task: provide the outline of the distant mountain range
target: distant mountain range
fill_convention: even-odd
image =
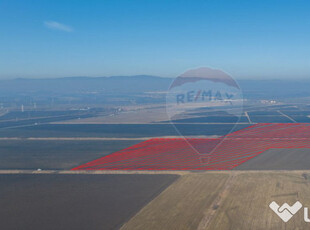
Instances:
[[[0,96],[17,95],[42,94],[56,94],[65,95],[86,93],[127,94],[140,94],[146,92],[167,91],[173,79],[146,75],[138,75],[136,76],[124,76],[102,77],[71,77],[61,78],[31,79],[21,78],[10,80],[0,80]],[[244,93],[247,98],[279,98],[310,97],[310,80],[239,80],[238,82]]]
[[[57,78],[35,79],[29,79],[21,78],[10,80],[0,80],[0,95],[4,94],[29,93],[41,93],[39,92],[50,93],[68,94],[77,93],[93,93],[97,92],[106,93],[138,93],[151,91],[166,90],[169,86],[172,80],[171,78],[165,78],[153,76],[141,75],[136,76],[124,76],[102,77],[75,77]]]

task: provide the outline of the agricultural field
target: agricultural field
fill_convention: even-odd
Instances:
[[[287,149],[285,148],[271,148],[259,154],[255,157],[247,161],[240,165],[235,168],[237,170],[310,170],[310,148],[300,148],[296,149],[292,148]]]
[[[180,136],[180,133],[186,136],[194,136],[223,135],[229,133],[232,129],[237,130],[247,127],[250,124],[242,124],[235,126],[235,124],[176,124],[175,126],[172,124],[44,124],[40,125],[30,126],[6,129],[0,129],[0,137],[19,137],[23,138],[32,137],[106,137],[129,138],[163,137],[166,136]],[[179,132],[175,129],[179,129]]]
[[[282,204],[286,202],[292,205],[298,200],[304,205],[309,207],[310,203],[309,176],[309,171],[259,172],[255,171],[241,172],[212,172],[197,174],[192,174],[184,175],[146,206],[120,229],[127,229],[125,230],[142,229],[196,229],[224,230],[235,229],[245,230],[252,229],[306,229],[309,224],[303,221],[303,210],[298,213],[286,224],[269,208],[269,204],[273,201]]]
[[[156,104],[152,105],[128,106],[122,106],[120,112],[109,114],[108,115],[104,114],[99,114],[96,116],[85,118],[75,119],[63,121],[54,122],[54,123],[65,124],[136,124],[138,123],[143,124],[154,123],[168,120],[169,118],[167,114],[165,104]]]
[[[253,116],[250,116],[251,121],[255,123],[292,123],[292,121],[286,117],[280,115],[276,116],[269,115],[263,116],[257,116],[251,115]]]
[[[297,122],[300,123],[310,123],[310,115],[291,115],[289,116]]]
[[[35,111],[37,110],[23,111],[25,112],[19,111],[13,111],[1,114],[0,119],[0,128],[5,128],[22,126],[29,125],[34,125],[59,121],[88,118],[97,116],[99,114],[109,114],[110,110],[97,109],[83,110],[71,110],[65,109],[67,110],[41,110]]]
[[[300,201],[304,206],[309,207],[310,203],[309,176],[308,172],[289,172],[287,171],[274,173],[270,172],[254,173],[244,173],[236,176],[232,182],[226,197],[218,207],[213,218],[209,222],[206,229],[216,229],[220,230],[229,229],[305,229],[309,227],[309,223],[304,222],[303,217],[303,209],[299,212],[287,223],[285,223],[268,207],[271,202],[274,201],[281,205],[286,202],[292,206],[296,201]]]
[[[274,110],[266,111],[267,110],[263,111],[257,110],[259,111],[249,111],[248,114],[250,116],[279,116],[279,115],[278,111],[272,111]]]
[[[223,188],[229,176],[225,174],[189,174],[181,177],[161,194],[146,206],[135,216],[120,229],[125,230],[135,229],[137,230],[152,229],[185,229],[183,230],[192,229],[196,229],[204,216],[204,212],[210,207]]]
[[[0,229],[29,229],[34,230],[49,229],[54,230],[77,229],[117,229],[124,223],[137,213],[140,209],[179,177],[175,175],[69,175],[47,174],[34,175],[28,174],[0,174],[0,191],[1,195],[0,200]]]
[[[45,170],[50,169],[66,169],[68,170],[79,165],[87,162],[123,149],[140,142],[137,140],[26,140],[20,139],[22,140],[0,140],[0,170],[7,169],[41,169]]]
[[[69,120],[74,118],[78,118],[89,117],[93,115],[86,114],[82,114],[80,115],[66,115],[58,117],[54,117],[36,118],[30,118],[18,120],[19,119],[4,121],[0,121],[0,127],[1,129],[14,127],[25,126],[29,126],[36,125],[44,123],[48,123],[61,120]]]
[[[243,123],[248,123],[248,121],[247,117],[243,116],[239,117],[235,116],[216,116],[212,115],[214,116],[207,116],[188,118],[180,119],[176,120],[172,120],[171,122],[176,123],[238,123],[236,122]]]

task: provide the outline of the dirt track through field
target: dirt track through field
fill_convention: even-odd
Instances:
[[[202,230],[206,229],[214,217],[216,213],[217,209],[222,203],[225,198],[229,195],[229,191],[232,185],[235,178],[235,174],[233,173],[232,173],[227,180],[222,190],[214,200],[210,207],[206,211],[203,218],[199,224],[197,230]]]

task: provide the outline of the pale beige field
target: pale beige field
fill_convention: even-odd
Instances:
[[[310,223],[305,223],[303,219],[303,207],[288,223],[284,223],[269,207],[270,201],[276,201],[280,206],[286,202],[291,205],[299,200],[305,207],[310,207],[310,171],[246,171],[242,172],[238,171],[233,172],[220,172],[192,173],[181,176],[178,180],[147,205],[121,228],[128,230],[139,229],[143,230],[174,229],[208,229],[213,230],[260,229],[264,230],[269,229],[275,230],[280,229],[306,229],[310,228]]]
[[[128,106],[123,108],[124,110],[119,113],[95,117],[78,119],[55,122],[52,123],[59,124],[138,124],[136,123],[142,124],[146,124],[154,122],[169,121],[169,117],[167,114],[165,105],[161,105],[143,106]]]
[[[168,188],[159,196],[152,201],[145,207],[121,229],[196,229],[204,215],[204,211],[208,209],[223,187],[229,176],[226,174],[202,174],[188,174],[190,175],[185,175],[180,178],[172,185]]]

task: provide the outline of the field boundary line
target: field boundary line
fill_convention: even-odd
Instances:
[[[285,114],[279,110],[276,111],[279,113],[283,116],[287,118],[293,122],[296,123],[298,122],[296,121],[288,115]]]
[[[252,122],[248,113],[249,112],[245,112],[245,116],[246,116],[250,124],[253,124],[253,122]]]

